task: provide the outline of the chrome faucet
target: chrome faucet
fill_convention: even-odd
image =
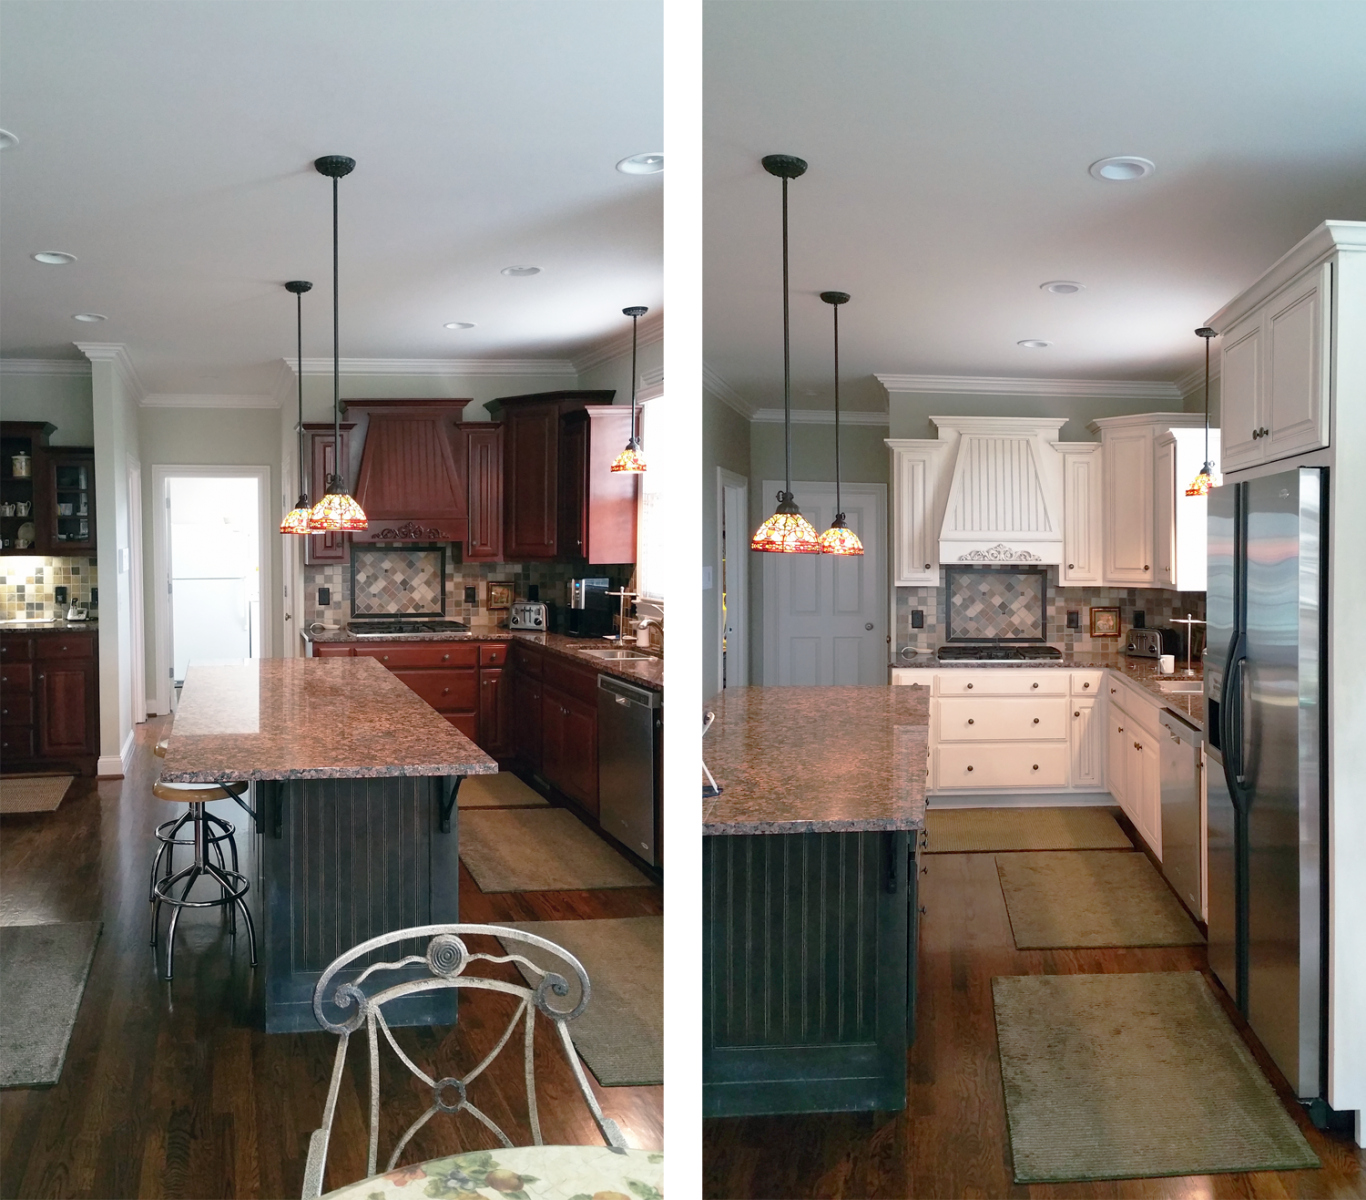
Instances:
[[[639,593],[627,592],[624,587],[619,591],[605,593],[608,595],[621,597],[618,629],[615,641],[618,645],[624,644],[625,640],[624,634],[625,630],[625,616],[626,602],[628,597],[633,599],[638,597]]]

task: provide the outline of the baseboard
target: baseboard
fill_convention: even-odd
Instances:
[[[147,718],[163,715],[158,711],[156,697],[149,696],[145,700],[144,710]]]
[[[1070,807],[1118,806],[1118,803],[1108,791],[1043,793],[1002,791],[991,793],[973,793],[965,794],[957,792],[932,794],[926,797],[927,806],[932,809],[1026,807]]]
[[[103,779],[121,778],[125,777],[133,755],[135,740],[134,730],[130,729],[125,738],[119,756],[101,755],[97,761],[96,770],[97,777]]]

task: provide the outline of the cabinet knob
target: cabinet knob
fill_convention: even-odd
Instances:
[[[932,568],[930,563],[926,563],[925,565],[924,563],[924,570],[928,571]]]
[[[1123,726],[1119,726],[1118,725],[1117,730],[1120,734],[1124,732],[1124,728]]]
[[[967,690],[972,690],[974,686],[973,683],[969,682],[966,686]]]
[[[969,718],[967,722],[968,725],[972,725],[975,723],[974,719]]]
[[[1032,769],[1032,770],[1037,771],[1039,768],[1038,764],[1033,764]]]
[[[445,695],[449,694],[450,690],[448,686],[447,688],[443,688],[442,694]]]
[[[1116,689],[1112,687],[1112,688],[1108,689],[1110,690],[1110,694],[1116,694]]]
[[[60,647],[60,651],[64,653],[66,652],[68,648],[65,644]]]
[[[448,653],[443,655],[442,660],[443,662],[448,661],[450,657]]]
[[[1075,717],[1079,718],[1080,714],[1079,710],[1075,711],[1074,712],[1074,717]]]
[[[1150,568],[1149,564],[1145,564],[1143,570],[1146,571],[1150,569]]]
[[[967,770],[970,774],[974,769],[972,765],[968,765]]]
[[[1084,689],[1089,689],[1090,685],[1088,681],[1082,685]]]
[[[1036,718],[1033,719],[1033,724],[1036,725],[1040,723],[1040,719],[1036,717]]]
[[[387,662],[389,661],[389,656],[387,655],[383,655],[382,657],[382,661]]]
[[[1034,689],[1038,689],[1039,685],[1039,682],[1035,682],[1031,685],[1033,690]]]
[[[1074,564],[1070,563],[1068,565],[1068,569],[1070,570],[1075,569]]]

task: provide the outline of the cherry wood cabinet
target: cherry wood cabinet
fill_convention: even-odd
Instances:
[[[504,562],[504,540],[503,536],[504,502],[503,477],[504,435],[502,422],[482,422],[462,425],[460,432],[466,466],[468,485],[468,535],[463,550],[464,561]]]
[[[513,756],[519,764],[533,771],[541,771],[543,738],[542,717],[543,698],[542,683],[542,653],[525,644],[513,643],[509,657],[508,711]]]
[[[593,564],[633,563],[636,558],[637,512],[639,477],[633,473],[611,472],[611,463],[625,446],[631,434],[631,413],[628,407],[605,405],[570,412],[562,417],[559,503],[560,543],[570,554]]]
[[[41,505],[42,527],[38,530],[41,541],[52,555],[94,554],[96,550],[95,462],[93,449],[59,447],[49,447],[44,456],[43,482],[44,488]]]
[[[0,555],[92,555],[96,549],[94,450],[86,447],[49,446],[49,439],[58,427],[48,422],[0,422],[0,502],[10,513],[0,512]],[[14,462],[17,455],[28,458],[28,474],[16,476]],[[19,546],[21,530],[29,546]]]
[[[33,630],[0,636],[0,750],[6,771],[40,770],[60,766],[93,776],[99,751],[97,631]]]
[[[334,451],[334,427],[332,423],[322,424],[305,423],[304,427],[308,440],[310,470],[308,494],[310,504],[316,504],[325,493],[327,477],[336,473],[336,455]],[[305,565],[315,565],[349,562],[349,535],[343,532],[334,531],[318,534],[311,534],[306,537]],[[351,434],[355,427],[353,422],[340,424],[340,440],[342,461],[349,464]]]

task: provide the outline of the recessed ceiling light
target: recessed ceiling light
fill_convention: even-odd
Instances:
[[[1084,285],[1074,281],[1056,280],[1042,283],[1039,288],[1052,294],[1061,295],[1067,295],[1076,293],[1084,289]]]
[[[78,313],[73,315],[73,319],[85,323],[92,323],[104,321],[108,319],[106,315],[95,313]]]
[[[445,323],[443,327],[449,330],[463,330],[470,329],[475,327],[475,323],[467,322],[454,321]]]
[[[535,266],[519,265],[504,267],[500,273],[506,276],[519,277],[531,276],[540,273],[541,268]]]
[[[1131,156],[1117,156],[1095,161],[1089,168],[1090,175],[1098,180],[1120,182],[1131,181],[1151,175],[1155,170],[1155,164],[1148,159]]]
[[[664,168],[664,157],[662,152],[649,152],[631,156],[620,161],[616,165],[616,169],[622,173],[636,175],[648,175],[662,172]]]
[[[0,129],[0,150],[9,149],[18,144],[18,137],[8,130]]]
[[[1016,342],[1020,347],[1032,349],[1041,349],[1050,347],[1052,343],[1046,340],[1034,339],[1027,339]]]
[[[77,260],[75,255],[65,252],[47,250],[34,253],[32,257],[35,261],[47,265],[67,265]]]

